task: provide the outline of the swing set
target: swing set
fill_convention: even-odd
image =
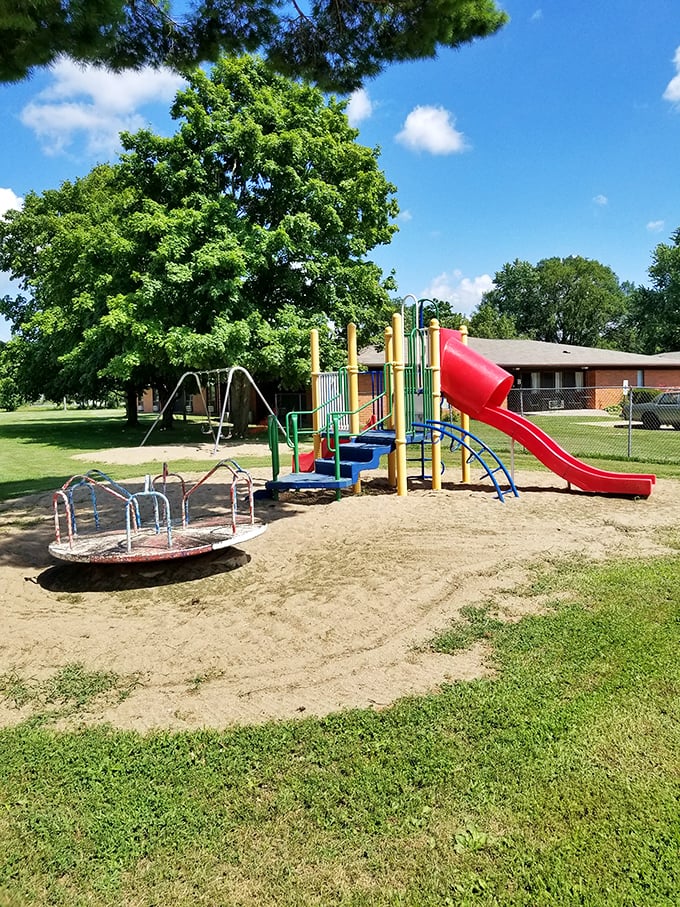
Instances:
[[[188,371],[182,374],[175,387],[141,442],[140,447],[144,445],[183,389],[185,383],[194,379],[207,420],[201,426],[202,433],[211,436],[213,443],[213,455],[217,454],[222,440],[228,440],[231,436],[230,430],[225,434],[223,429],[230,427],[230,412],[227,408],[229,403],[233,379],[236,373],[243,374],[281,430],[285,435],[285,430],[274,411],[266,400],[249,371],[241,366],[228,367],[201,371]],[[216,399],[220,413],[218,421],[211,418],[211,407],[209,403],[207,390],[210,385],[214,385],[216,392]]]

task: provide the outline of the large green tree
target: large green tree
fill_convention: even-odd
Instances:
[[[631,300],[630,327],[639,351],[651,354],[680,350],[680,228],[673,233],[670,244],[664,243],[658,244],[652,255],[652,263],[648,271],[652,287],[636,287],[632,294]]]
[[[0,221],[0,266],[21,282],[22,296],[5,300],[2,310],[25,345],[23,373],[27,380],[48,382],[57,398],[83,382],[102,391],[112,382],[131,390],[151,382],[167,393],[183,370],[243,365],[259,378],[297,389],[308,377],[308,331],[315,326],[321,330],[325,363],[331,366],[342,345],[344,327],[350,320],[358,324],[362,341],[373,340],[387,317],[392,282],[366,257],[374,246],[391,241],[397,209],[393,187],[378,168],[378,151],[359,145],[339,102],[326,99],[318,89],[278,76],[262,62],[248,57],[220,61],[209,75],[194,71],[188,88],[178,95],[172,112],[180,127],[170,139],[145,131],[122,137],[126,152],[116,166],[99,167],[82,179],[41,195],[29,194],[22,210],[9,212]]]
[[[571,256],[566,258],[555,257],[542,260],[535,265],[519,260],[507,264],[494,276],[494,289],[484,294],[485,319],[493,322],[493,314],[505,317],[503,330],[510,330],[513,324],[518,334],[535,340],[587,346],[608,346],[628,312],[628,294],[612,270],[599,262],[578,256]]]
[[[77,399],[98,399],[115,386],[115,379],[103,371],[111,348],[103,344],[95,355],[72,357],[85,335],[106,310],[106,300],[112,293],[124,292],[129,283],[129,276],[122,273],[120,266],[127,245],[117,229],[118,213],[127,198],[124,188],[117,184],[115,168],[101,165],[76,183],[65,182],[58,190],[27,194],[22,211],[10,210],[0,220],[0,268],[10,272],[19,282],[21,294],[0,300],[0,311],[12,324],[14,337],[9,345],[23,393],[29,400],[44,395],[49,399],[59,400],[65,396]],[[134,385],[144,386],[144,376],[140,374]]]
[[[510,316],[501,312],[490,302],[482,300],[472,314],[469,323],[470,333],[475,337],[494,339],[511,339],[519,337],[514,319]]]
[[[0,81],[14,81],[26,77],[34,67],[48,64],[62,53],[84,62],[102,63],[115,69],[165,63],[181,68],[221,56],[259,50],[281,73],[311,79],[327,90],[350,91],[391,62],[432,57],[440,47],[455,47],[496,32],[508,19],[492,0],[315,0],[286,3],[271,0],[199,0],[181,16],[167,0],[0,0]]]
[[[18,364],[14,357],[11,343],[0,342],[0,408],[9,411],[13,411],[24,401],[17,381]]]

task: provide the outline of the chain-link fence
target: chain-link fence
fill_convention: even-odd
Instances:
[[[625,461],[631,461],[631,470],[635,471],[640,463],[680,463],[680,388],[625,388],[620,385],[616,387],[563,388],[538,390],[514,388],[508,396],[508,408],[536,424],[571,454],[587,461],[608,460],[622,461],[620,468],[625,471]],[[470,429],[500,454],[510,452],[511,442],[507,436],[474,420]]]

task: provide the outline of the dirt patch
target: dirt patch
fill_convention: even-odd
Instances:
[[[4,627],[0,643],[0,673],[38,684],[74,662],[93,672],[112,672],[126,679],[127,696],[93,701],[77,720],[134,729],[215,727],[308,715],[320,715],[351,707],[384,707],[403,695],[427,692],[448,681],[481,676],[487,669],[482,645],[455,657],[429,652],[426,642],[456,617],[461,607],[495,597],[510,619],[538,605],[512,593],[539,560],[575,557],[645,556],[669,550],[663,545],[675,528],[680,500],[680,483],[661,480],[648,500],[628,500],[571,493],[551,474],[533,472],[517,475],[521,497],[500,502],[488,486],[449,486],[439,493],[413,488],[405,499],[387,492],[383,476],[365,483],[365,494],[334,501],[332,495],[314,494],[258,503],[258,515],[269,524],[266,532],[243,547],[183,562],[141,566],[96,567],[54,564],[46,549],[52,538],[51,495],[38,495],[3,505],[0,527],[0,584]],[[8,700],[0,708],[0,724],[17,723],[30,713]],[[268,473],[253,471],[260,486]]]
[[[229,441],[223,441],[215,454],[213,442],[208,442],[185,445],[176,444],[139,446],[134,448],[115,448],[97,453],[88,452],[74,455],[73,460],[87,462],[97,461],[116,465],[134,465],[155,462],[159,463],[176,461],[181,459],[198,460],[205,460],[207,466],[224,458],[257,457],[270,458],[270,452],[266,442],[233,443]],[[291,449],[285,444],[280,444],[279,449],[282,465],[290,460]],[[312,449],[310,444],[302,444],[301,450]]]

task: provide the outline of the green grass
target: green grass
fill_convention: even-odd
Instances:
[[[81,663],[72,663],[64,666],[47,679],[41,681],[22,677],[13,671],[0,675],[0,700],[19,709],[31,709],[26,723],[32,727],[49,724],[62,719],[73,719],[89,707],[93,702],[112,694],[114,701],[122,702],[140,682],[137,676],[122,677],[114,672],[87,671]]]
[[[72,459],[73,455],[121,447],[138,447],[156,417],[142,415],[137,429],[126,426],[123,412],[115,410],[57,410],[35,407],[12,413],[0,413],[0,500],[30,493],[56,489],[74,473],[96,467],[115,474],[115,478],[121,479],[158,471],[159,465],[151,460],[152,447],[170,444],[197,444],[209,442],[211,437],[201,434],[199,420],[178,421],[171,432],[155,430],[147,442],[150,452],[150,461],[134,466],[113,466],[93,459],[85,461]],[[206,469],[206,460],[173,460],[173,466],[179,470],[201,471]],[[266,465],[268,459],[244,457],[240,461],[243,466]]]
[[[53,491],[78,470],[99,468],[120,480],[158,471],[159,465],[151,460],[134,466],[110,465],[94,458],[95,451],[121,447],[137,448],[156,417],[141,415],[138,428],[128,428],[121,410],[66,410],[32,407],[12,413],[0,413],[0,500],[36,492]],[[680,432],[636,432],[636,458],[628,459],[625,455],[625,432],[597,424],[603,420],[569,416],[549,416],[535,419],[554,439],[572,453],[603,468],[615,471],[652,471],[661,477],[680,477]],[[200,433],[201,419],[191,418],[185,422],[179,419],[171,432],[154,431],[147,443],[150,451],[156,446],[205,443],[210,437]],[[471,429],[497,452],[509,467],[510,439],[505,435],[478,422],[472,422]],[[515,469],[545,470],[535,458],[516,445],[515,452]],[[206,460],[190,459],[173,460],[173,467],[180,472],[204,471]],[[269,458],[257,454],[238,458],[244,467],[269,465]],[[445,445],[442,458],[455,477],[461,454],[449,453]],[[72,459],[75,454],[93,454],[92,458],[84,461]],[[228,455],[228,443],[223,447],[224,455]]]
[[[633,431],[631,457],[628,456],[628,431],[619,418],[612,416],[552,415],[544,416],[531,414],[530,420],[573,455],[604,469],[626,472],[640,471],[647,472],[652,471],[661,476],[680,476],[680,432],[671,430],[649,431],[637,428]],[[484,441],[507,461],[512,441],[507,435],[482,423],[472,420],[470,430]],[[523,462],[535,458],[522,454],[520,445],[515,445],[515,461],[518,468],[532,468]]]
[[[667,559],[543,573],[523,594],[539,596],[546,614],[503,625],[488,616],[469,613],[468,622],[481,621],[495,670],[493,678],[447,686],[435,695],[406,699],[381,712],[352,711],[327,718],[218,732],[135,734],[95,728],[64,734],[24,725],[0,732],[0,902],[4,905],[372,905],[672,905],[677,903],[680,879],[680,561]],[[446,650],[445,631],[436,646]]]
[[[456,621],[441,635],[434,641],[433,646],[435,651],[452,654],[460,650],[467,649],[475,642],[491,638],[494,631],[502,626],[502,622],[492,616],[490,606],[465,606],[460,609],[461,619]]]
[[[494,677],[447,686],[435,695],[404,700],[381,712],[352,711],[327,718],[218,732],[135,734],[94,727],[66,733],[53,730],[60,718],[76,725],[101,698],[129,696],[137,681],[71,663],[41,682],[13,671],[0,677],[0,698],[26,721],[0,733],[0,905],[328,905],[547,905],[676,904],[680,881],[680,562],[671,557],[647,563],[546,571],[518,594],[537,597],[550,614],[504,625],[496,617],[500,602],[468,609],[431,644],[435,652],[458,652],[481,639],[489,648]],[[32,411],[0,415],[0,497],[57,487],[76,470],[71,454],[138,444],[149,423],[127,430],[119,412]],[[585,445],[588,428],[558,416],[545,419],[545,428],[565,446]],[[154,434],[154,443],[196,441],[197,425],[179,425],[173,435]],[[151,463],[115,471],[118,478],[158,469]],[[198,690],[212,675],[186,676],[187,690]],[[205,465],[187,460],[176,468],[201,470]],[[653,470],[671,476],[680,467],[669,464]],[[517,452],[517,469],[536,463]]]

